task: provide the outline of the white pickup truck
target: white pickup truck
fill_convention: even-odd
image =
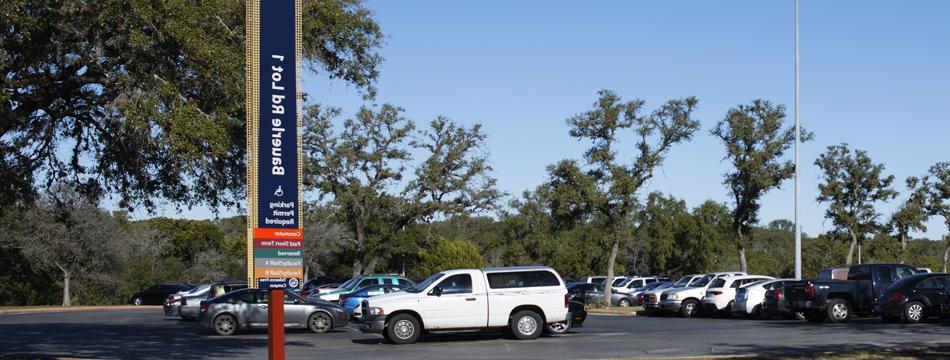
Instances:
[[[423,331],[442,331],[508,329],[518,339],[535,339],[545,330],[557,333],[567,330],[562,324],[569,321],[568,312],[568,294],[564,283],[556,271],[548,267],[534,266],[485,269],[481,270],[471,269],[443,271],[404,291],[376,296],[363,300],[361,307],[362,314],[360,328],[362,332],[381,333],[386,340],[398,344],[414,343]]]

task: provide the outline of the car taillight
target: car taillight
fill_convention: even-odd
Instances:
[[[907,297],[906,295],[899,291],[891,295],[888,299],[889,301],[896,302],[902,301],[906,299]]]
[[[203,311],[207,311],[209,307],[209,304],[205,302],[202,302],[200,305],[200,310]]]
[[[813,299],[815,298],[816,292],[814,285],[810,283],[806,283],[804,287],[805,293],[806,298]]]
[[[167,301],[174,301],[175,299],[174,295],[169,295],[166,300]]]
[[[776,290],[775,293],[776,299],[781,300],[783,299],[783,290]]]
[[[569,294],[565,294],[564,297],[564,307],[567,308],[569,307]]]

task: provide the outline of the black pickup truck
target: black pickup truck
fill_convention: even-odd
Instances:
[[[855,315],[871,315],[873,308],[873,304],[892,283],[900,279],[921,272],[912,266],[900,264],[863,264],[850,267],[847,280],[806,280],[787,284],[785,288],[786,307],[795,312],[803,312],[807,320],[811,322],[823,322],[827,319],[834,323],[845,322]]]

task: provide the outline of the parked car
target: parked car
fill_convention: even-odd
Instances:
[[[300,292],[309,292],[320,287],[336,284],[337,285],[349,279],[342,279],[332,276],[316,276],[306,281],[300,288]]]
[[[727,312],[731,314],[733,305],[735,301],[737,290],[743,286],[761,281],[774,279],[773,277],[757,275],[742,275],[734,276],[722,277],[712,280],[702,300],[705,311],[714,312]]]
[[[183,298],[188,297],[193,297],[198,295],[205,294],[209,291],[211,284],[207,284],[203,285],[200,285],[190,290],[180,292],[175,294],[169,295],[164,304],[163,309],[166,316],[181,316],[180,310]]]
[[[535,339],[549,325],[566,321],[568,317],[569,301],[567,290],[556,271],[548,267],[534,266],[476,270],[472,269],[443,271],[404,291],[377,296],[363,300],[360,328],[363,332],[380,333],[389,341],[399,344],[414,343],[423,331],[436,330],[470,330],[509,329],[517,339]]]
[[[634,305],[640,306],[644,306],[644,302],[647,292],[666,289],[673,285],[673,282],[655,282],[644,287],[638,290],[631,293],[631,296],[635,299]]]
[[[204,300],[209,299],[237,290],[247,288],[247,282],[242,280],[232,280],[228,281],[221,281],[211,284],[207,292],[198,293],[180,298],[179,315],[184,320],[196,320],[200,314],[200,302]]]
[[[584,283],[601,284],[606,280],[606,276],[586,276],[581,278],[578,282],[580,283]]]
[[[368,286],[381,285],[397,285],[404,284],[415,285],[415,283],[408,279],[397,275],[391,275],[374,274],[370,275],[360,275],[351,279],[343,284],[333,292],[324,292],[322,291],[318,294],[309,296],[332,302],[339,302],[340,296]]]
[[[349,294],[344,294],[340,296],[339,303],[347,312],[352,318],[358,318],[361,316],[360,307],[362,300],[370,297],[403,290],[410,287],[409,283],[402,282],[404,283],[397,285],[375,285],[362,288],[355,291]]]
[[[743,272],[717,272],[713,273],[708,273],[698,280],[682,288],[676,288],[664,291],[660,296],[660,302],[659,307],[660,311],[678,313],[687,318],[694,316],[702,310],[701,301],[705,295],[707,289],[713,280],[723,277],[744,275],[748,275]]]
[[[234,334],[238,329],[257,328],[268,328],[268,290],[245,288],[218,296],[200,303],[200,310],[199,323],[203,326],[211,329],[218,335],[226,336]],[[292,328],[306,328],[315,333],[325,333],[334,328],[346,325],[350,319],[341,306],[318,300],[305,300],[295,293],[288,291],[284,293],[284,326]]]
[[[765,299],[765,293],[770,290],[779,289],[783,289],[786,283],[797,280],[791,279],[774,279],[770,280],[765,280],[749,284],[737,289],[734,303],[731,309],[733,316],[742,317],[746,317],[752,319],[758,319],[762,317],[763,313],[763,303]]]
[[[566,320],[562,322],[552,323],[546,325],[544,330],[548,333],[557,335],[567,333],[572,327],[581,327],[586,319],[587,315],[585,304],[575,301],[569,301],[568,306],[568,314]]]
[[[577,283],[567,286],[569,300],[579,302],[585,304],[593,304],[600,303],[604,296],[604,288],[601,284],[585,283]]]
[[[684,288],[693,284],[704,278],[705,274],[694,274],[682,277],[667,287],[659,288],[643,293],[644,295],[643,305],[646,312],[660,311],[660,306],[661,298],[665,292]]]
[[[863,264],[850,267],[848,273],[848,280],[807,280],[786,285],[785,293],[786,303],[791,310],[804,312],[806,320],[813,322],[823,322],[827,319],[834,323],[847,322],[854,314],[867,315],[872,313],[874,302],[882,297],[885,290],[897,280],[913,275],[919,272],[915,267],[902,264]]]
[[[637,291],[650,284],[657,282],[669,282],[671,279],[652,276],[650,277],[629,277],[623,282],[617,286],[612,289],[614,292],[630,294],[633,292]]]
[[[150,287],[143,291],[133,294],[130,299],[130,303],[137,306],[146,305],[163,305],[168,296],[179,292],[191,290],[194,286],[183,284],[157,284]]]
[[[800,311],[794,311],[788,308],[785,297],[785,288],[790,282],[786,282],[784,285],[775,287],[771,290],[767,290],[764,295],[762,306],[761,319],[770,319],[776,316],[780,316],[787,320],[805,320],[804,313]]]
[[[930,316],[945,316],[944,311],[947,307],[947,291],[950,286],[950,273],[934,273],[922,273],[906,277],[893,283],[874,304],[873,312],[886,321],[893,322],[902,320],[911,323],[921,322]]]

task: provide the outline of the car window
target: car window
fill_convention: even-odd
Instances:
[[[716,279],[711,282],[709,287],[712,288],[717,288],[725,286],[725,279],[719,278],[721,279]]]
[[[487,274],[489,285],[492,289],[507,288],[532,287],[549,286],[557,286],[561,283],[551,271],[520,271],[518,272],[507,272],[491,273]]]
[[[896,279],[902,279],[906,277],[911,276],[917,273],[915,270],[909,267],[908,267],[901,266],[896,268]]]
[[[366,296],[373,296],[380,295],[386,293],[386,292],[383,288],[377,287],[375,288],[367,289],[366,292]]]
[[[950,278],[946,277],[934,277],[929,279],[925,280],[918,284],[917,288],[936,289],[943,289],[950,285]]]
[[[379,280],[376,278],[367,278],[362,281],[356,288],[370,286],[379,285]]]
[[[252,291],[248,291],[248,292],[241,293],[238,297],[240,301],[245,303],[252,304],[260,302],[258,298],[258,294],[257,293]]]
[[[384,278],[383,280],[383,284],[390,285],[394,284],[393,283],[393,279],[391,278]]]
[[[472,292],[472,280],[470,274],[457,274],[449,277],[442,281],[439,285],[442,289],[442,294],[463,294]]]
[[[730,283],[730,288],[738,288],[745,283],[746,280],[734,280],[731,285]]]

